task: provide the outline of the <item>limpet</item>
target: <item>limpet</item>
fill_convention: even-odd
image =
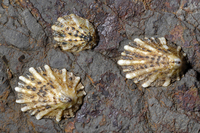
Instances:
[[[129,79],[133,79],[134,83],[141,83],[142,87],[157,86],[167,86],[171,83],[169,82],[176,80],[180,80],[180,78],[183,74],[184,71],[186,67],[186,62],[184,57],[187,55],[185,53],[181,54],[181,48],[179,45],[177,48],[167,45],[166,39],[163,37],[158,38],[150,37],[152,38],[148,38],[140,39],[138,38],[134,39],[134,45],[131,41],[129,45],[125,45],[124,47],[125,51],[121,53],[121,59],[117,62],[121,67],[122,65],[123,70],[126,74],[126,78]]]
[[[60,121],[62,116],[67,118],[72,117],[74,117],[74,113],[78,110],[83,101],[83,96],[86,95],[85,90],[84,92],[84,87],[80,82],[80,77],[75,77],[72,72],[67,72],[66,68],[61,70],[56,69],[52,69],[47,65],[45,65],[43,70],[39,67],[36,71],[33,67],[29,68],[29,70],[30,74],[26,76],[28,77],[21,76],[18,78],[22,81],[18,82],[18,87],[15,87],[15,91],[17,92],[18,98],[15,103],[19,103],[23,105],[21,109],[24,112],[29,111],[32,115],[36,115],[36,119],[40,119],[43,117],[50,118],[54,118],[57,120],[55,121]]]
[[[57,41],[57,45],[60,46],[63,51],[75,52],[79,52],[86,49],[90,49],[96,45],[96,35],[95,30],[93,26],[88,20],[73,14],[69,14],[71,15],[68,15],[61,17],[58,18],[56,23],[52,27],[54,38],[55,41]]]

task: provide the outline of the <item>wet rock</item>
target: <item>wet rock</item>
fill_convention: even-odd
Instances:
[[[0,95],[3,96],[3,92],[4,94],[6,90],[9,86],[8,76],[7,73],[7,69],[3,60],[2,59],[3,56],[1,54],[0,59]]]
[[[0,127],[2,132],[21,132],[25,133],[32,132],[197,132],[200,130],[199,119],[199,81],[200,63],[199,44],[200,40],[199,35],[199,6],[197,0],[185,1],[164,1],[160,0],[142,1],[133,1],[129,0],[125,1],[118,0],[96,1],[92,0],[88,1],[84,0],[75,1],[59,0],[55,1],[51,0],[39,0],[19,1],[17,2],[5,0],[0,2],[0,56],[5,58],[0,60],[0,103],[1,117]],[[85,87],[86,95],[82,106],[74,118],[62,120],[58,123],[50,119],[42,119],[39,121],[28,113],[21,113],[21,106],[15,103],[16,96],[13,88],[17,86],[18,77],[27,73],[29,67],[43,67],[45,63],[55,68],[65,68],[70,71],[81,77],[81,81]],[[135,37],[163,36],[180,47],[187,54],[188,68],[183,78],[166,88],[162,87],[156,88],[152,87],[144,89],[136,85],[130,80],[125,79],[122,69],[116,62],[123,50],[123,46]],[[60,16],[69,14],[74,13],[89,20],[94,26],[97,32],[99,40],[97,45],[94,49],[83,51],[77,54],[70,53],[61,51],[59,47],[55,48],[52,36],[51,26]]]
[[[32,118],[29,119],[28,123],[28,127],[29,131],[40,132],[49,132],[54,133],[61,132],[60,128],[56,125],[53,127],[51,126],[54,125],[54,121],[44,119],[38,120],[36,120],[36,119],[32,117]]]
[[[29,46],[29,41],[28,37],[19,32],[12,30],[7,29],[7,30],[4,31],[3,34],[4,37],[6,42],[9,44],[13,45],[19,48],[28,48]]]
[[[38,37],[44,34],[43,30],[40,24],[38,23],[37,22],[37,21],[32,15],[29,11],[28,9],[27,9],[23,11],[22,14],[23,17],[25,21],[25,23],[27,27],[30,31],[32,37],[37,39]]]
[[[52,49],[48,51],[47,55],[49,62],[50,60],[49,64],[54,68],[61,68],[59,69],[66,68],[68,70],[70,70],[71,69],[72,61],[70,58],[71,57],[67,55],[71,53],[66,53],[59,51],[57,51],[53,49]]]

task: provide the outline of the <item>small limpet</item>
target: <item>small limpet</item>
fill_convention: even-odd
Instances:
[[[90,49],[94,46],[96,45],[96,35],[95,30],[93,26],[88,20],[73,14],[69,14],[71,15],[68,15],[61,17],[58,18],[56,23],[52,27],[54,38],[55,41],[57,41],[57,45],[61,47],[62,50],[72,52],[79,52],[86,49]]]
[[[83,96],[86,95],[85,90],[84,92],[84,87],[80,82],[80,77],[75,77],[72,72],[67,72],[66,68],[61,70],[56,69],[52,69],[47,65],[45,65],[43,70],[39,67],[36,71],[33,67],[29,68],[29,73],[30,71],[31,75],[27,75],[27,77],[21,76],[18,78],[22,81],[18,82],[18,87],[15,87],[15,91],[17,92],[18,98],[15,103],[20,103],[23,105],[21,109],[22,112],[28,111],[32,114],[30,115],[36,115],[36,119],[40,119],[43,117],[50,118],[54,118],[57,120],[55,121],[60,121],[62,116],[66,118],[73,117],[74,117],[74,113],[78,110],[83,101]]]
[[[168,86],[172,79],[172,81],[176,80],[180,80],[180,77],[183,73],[186,67],[186,62],[184,57],[187,54],[183,54],[180,52],[181,48],[179,45],[177,48],[167,45],[166,39],[164,37],[156,38],[152,37],[150,38],[140,39],[138,38],[134,39],[134,44],[130,43],[130,45],[125,45],[124,47],[125,51],[121,53],[121,58],[118,62],[118,64],[122,66],[123,70],[126,74],[126,78],[129,79],[133,79],[134,83],[141,83],[142,87],[157,86]],[[135,44],[136,46],[133,45]]]

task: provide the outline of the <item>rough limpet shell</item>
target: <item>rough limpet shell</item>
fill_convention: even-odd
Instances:
[[[29,68],[29,72],[32,73],[26,76],[28,77],[21,76],[18,78],[22,81],[18,82],[18,87],[15,87],[15,91],[17,92],[18,98],[15,103],[20,103],[23,105],[21,109],[22,112],[28,111],[32,114],[30,115],[36,115],[36,119],[41,119],[42,117],[51,118],[56,118],[56,121],[60,121],[62,116],[67,118],[72,117],[74,117],[74,113],[78,110],[83,101],[83,96],[86,95],[85,90],[84,92],[84,87],[80,82],[80,77],[75,77],[72,72],[67,72],[66,68],[61,70],[56,69],[52,69],[47,65],[45,65],[43,70],[39,67],[36,71],[33,67]]]
[[[121,58],[118,62],[119,65],[122,66],[123,70],[126,74],[126,78],[128,79],[132,79],[136,83],[141,83],[143,87],[156,86],[167,86],[171,83],[170,82],[175,80],[179,80],[183,73],[186,67],[186,62],[184,56],[186,56],[185,52],[183,55],[180,51],[181,49],[180,45],[176,48],[172,47],[172,45],[168,46],[166,40],[164,37],[156,38],[152,37],[150,38],[140,39],[138,38],[134,39],[134,45],[131,41],[130,45],[125,45],[124,47],[125,51],[121,53]]]
[[[96,41],[97,39],[94,27],[93,26],[88,20],[73,14],[69,14],[71,15],[68,15],[61,17],[58,18],[56,23],[52,27],[54,38],[55,41],[57,41],[57,45],[61,47],[62,50],[72,52],[79,52],[86,49],[90,49],[94,46],[96,45]]]

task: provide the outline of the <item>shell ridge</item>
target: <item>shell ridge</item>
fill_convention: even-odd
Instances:
[[[37,103],[32,106],[30,106],[32,110],[33,109],[34,109],[46,106],[50,104],[53,104],[55,102],[49,102],[47,103],[43,102],[39,102]]]
[[[33,86],[37,85],[30,80],[23,76],[20,76],[19,79],[24,82],[24,83],[29,84]]]
[[[120,65],[127,65],[140,64],[145,64],[146,62],[147,61],[141,60],[133,60],[135,61],[129,60],[119,60],[118,63]]]
[[[16,100],[16,103],[30,103],[34,101],[33,99],[24,99],[26,100],[19,99],[21,100]]]
[[[165,81],[163,85],[164,86],[168,86],[170,83],[171,79],[167,77],[166,79],[165,77]]]
[[[163,37],[159,38],[158,38],[160,42],[161,43],[163,48],[167,50],[170,48],[167,46],[167,44],[166,39]]]
[[[134,52],[147,55],[151,53],[149,52],[143,51],[139,49],[137,49],[131,46],[127,45],[126,46],[125,44],[124,49],[130,52],[133,52],[134,54]]]
[[[34,77],[38,79],[43,82],[45,82],[47,80],[45,79],[32,67],[29,69],[29,71],[33,76]]]
[[[147,81],[142,84],[143,87],[147,87],[158,78],[158,74],[160,73],[156,73],[156,74],[151,75]]]
[[[62,29],[64,29],[57,26],[53,25],[52,28],[52,29],[57,31],[62,32]]]
[[[39,120],[40,119],[45,115],[49,113],[57,108],[57,106],[53,107],[50,108],[37,113],[36,115],[36,119]]]
[[[62,69],[62,81],[64,82],[68,81],[66,80],[66,76],[67,72],[66,69]]]
[[[53,76],[53,72],[48,65],[45,65],[44,67],[47,72],[48,75],[51,80],[55,80],[56,79],[54,75]]]
[[[79,27],[80,27],[80,22],[83,20],[79,19],[77,19],[79,18],[75,16],[77,15],[72,14],[71,17],[73,21],[73,23],[74,21],[78,28]],[[84,33],[84,30],[80,28],[79,28],[79,32],[82,33]]]
[[[37,109],[36,109],[32,111],[31,114],[31,115],[35,115],[37,113]]]
[[[55,86],[55,87],[52,85],[51,84],[52,89],[58,88],[60,91],[62,87],[59,85],[59,83],[54,75],[52,70],[51,69],[48,65],[46,65],[44,66],[47,72],[47,76],[49,76],[50,80],[50,82],[54,82]],[[59,94],[58,92],[57,94]]]
[[[22,110],[20,111],[24,112],[29,110],[33,108],[29,106],[26,106],[20,109]]]
[[[75,16],[77,15],[72,14],[68,15],[72,18],[73,22],[75,22],[77,26],[81,26],[79,25],[79,21]]]
[[[67,24],[66,25],[65,20],[61,17],[60,17],[57,19],[58,21],[59,22],[65,26],[66,28]]]
[[[23,93],[26,93],[31,94],[33,92],[20,87],[15,87],[15,91]]]
[[[75,77],[74,83],[72,87],[72,88],[75,92],[75,89],[80,81],[80,77]]]
[[[158,50],[150,45],[149,45],[140,39],[137,38],[133,40],[137,43],[136,44],[149,50],[153,52],[155,52],[161,55],[163,54],[160,52],[158,51],[160,50]]]
[[[61,119],[63,112],[63,110],[59,110],[56,116],[56,120],[58,123]]]
[[[66,40],[65,38],[61,37],[54,37],[54,41],[55,40],[59,42],[62,42]],[[68,40],[67,39],[67,41],[68,41]]]
[[[86,23],[87,28],[89,28],[90,24],[88,20],[85,21]],[[88,30],[88,32],[89,32],[89,31]]]
[[[159,66],[155,67],[150,67],[146,69],[143,69],[137,70],[131,73],[128,73],[127,77],[129,78],[133,78],[137,76],[139,76],[145,73],[149,73],[156,70],[163,69]]]
[[[80,96],[79,97],[86,95],[82,92],[80,92],[76,94],[78,95],[76,96]]]

